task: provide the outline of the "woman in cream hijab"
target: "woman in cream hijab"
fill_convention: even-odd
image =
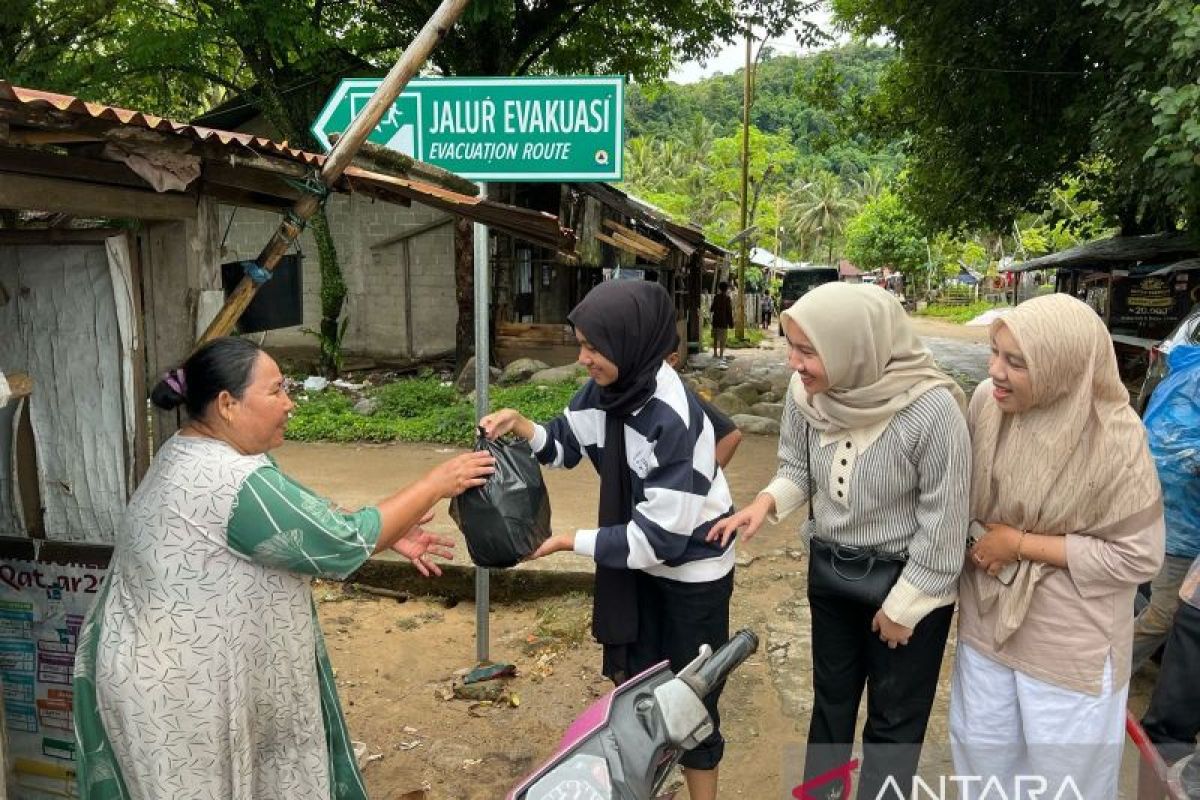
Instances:
[[[915,335],[897,298],[876,286],[833,283],[815,288],[781,315],[790,350],[789,365],[795,370],[785,402],[777,475],[745,509],[715,526],[710,536],[726,539],[740,528],[749,539],[767,519],[779,520],[811,500],[806,532],[814,552],[892,556],[896,559],[872,600],[836,581],[823,587],[810,582],[814,703],[805,762],[804,797],[842,797],[848,775],[858,712],[864,688],[869,698],[859,799],[886,795],[889,778],[908,796],[928,721],[951,620],[968,527],[969,445],[959,387],[936,367],[931,355]],[[867,558],[840,568],[854,577],[863,573]],[[809,575],[827,559],[812,556]]]
[[[973,454],[970,511],[980,538],[971,549],[960,587],[959,646],[951,698],[951,735],[957,773],[997,779],[1006,790],[1022,777],[1048,780],[1047,796],[1080,796],[1092,800],[1116,797],[1130,665],[1135,586],[1155,576],[1163,555],[1163,522],[1160,490],[1143,429],[1120,380],[1111,340],[1100,318],[1085,304],[1061,293],[1028,301],[992,325],[990,377],[974,394],[968,414]]]

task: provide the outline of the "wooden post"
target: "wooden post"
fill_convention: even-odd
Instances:
[[[687,318],[686,339],[683,359],[686,364],[686,355],[691,353],[691,344],[695,343],[697,352],[702,352],[700,345],[702,340],[701,323],[701,302],[704,259],[704,249],[702,245],[696,249],[688,263],[687,294]]]
[[[363,110],[352,122],[336,143],[324,162],[318,178],[324,188],[332,187],[345,171],[367,137],[461,14],[471,0],[444,0],[375,91]],[[257,258],[258,266],[271,272],[302,232],[306,222],[320,208],[321,200],[317,193],[306,192],[283,219],[275,233]],[[230,333],[259,288],[248,276],[243,278],[203,334],[198,345]]]
[[[752,28],[747,24],[746,33],[746,52],[744,73],[743,118],[740,188],[740,230],[745,232],[749,226],[748,217],[749,142],[749,134],[752,82]],[[738,271],[738,293],[739,301],[735,319],[735,334],[740,341],[745,339],[745,312],[746,278],[749,256],[749,236],[744,236],[741,243]]]

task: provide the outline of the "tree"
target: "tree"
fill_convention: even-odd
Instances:
[[[8,0],[0,17],[0,75],[14,84],[73,94],[83,94],[98,86],[103,92],[106,64],[99,52],[98,44],[115,38],[127,25],[130,11],[121,0]]]
[[[1182,221],[1194,230],[1200,228],[1200,18],[1196,4],[1182,0],[1085,0],[1085,5],[1102,11],[1105,22],[1117,29],[1108,39],[1112,44],[1113,84],[1094,123],[1099,151],[1112,159],[1114,169],[1112,193],[1120,202],[1115,207],[1123,228],[1170,229]]]
[[[869,271],[887,267],[901,271],[909,282],[927,266],[928,254],[920,222],[914,214],[904,206],[900,198],[893,191],[884,191],[866,204],[846,226],[846,255],[855,265]]]
[[[1041,0],[1014,0],[1001,6],[982,0],[832,0],[837,17],[861,36],[888,35],[901,50],[877,94],[863,109],[870,130],[890,141],[907,138],[910,161],[904,196],[931,227],[986,226],[1003,229],[1027,206],[1035,205],[1040,194],[1090,159],[1106,158],[1112,167],[1102,204],[1126,232],[1172,229],[1185,219],[1195,222],[1200,211],[1200,93],[1194,67],[1200,60],[1200,24],[1192,0],[1086,0],[1081,4],[1046,3]]]
[[[845,186],[839,177],[828,173],[822,173],[814,180],[799,188],[793,219],[797,229],[810,232],[827,250],[829,263],[834,265],[834,249],[842,234],[847,222],[857,209],[855,201],[847,194]]]

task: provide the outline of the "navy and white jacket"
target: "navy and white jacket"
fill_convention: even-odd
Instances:
[[[625,447],[634,500],[632,519],[628,524],[577,531],[574,550],[607,567],[639,569],[647,573],[689,583],[712,581],[727,575],[735,563],[733,541],[725,548],[704,539],[714,522],[732,513],[732,500],[724,474],[716,463],[714,429],[697,400],[685,387],[674,369],[664,363],[656,377],[657,385],[653,397],[624,423]],[[564,413],[544,426],[537,425],[531,444],[541,464],[573,469],[586,454],[598,472],[604,445],[606,413],[596,407],[599,386],[590,381],[573,397]]]

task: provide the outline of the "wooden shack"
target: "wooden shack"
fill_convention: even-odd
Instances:
[[[489,195],[524,208],[556,213],[564,226],[575,233],[574,253],[567,254],[536,247],[503,234],[492,241],[493,303],[498,358],[503,362],[529,356],[554,366],[574,361],[579,351],[566,316],[593,286],[612,277],[652,280],[664,286],[675,298],[682,351],[699,349],[702,283],[705,267],[724,261],[725,251],[707,242],[700,228],[676,223],[664,212],[606,183],[512,183],[489,185]]]
[[[1060,252],[1025,261],[1009,269],[1019,275],[1037,271],[1053,272],[1054,290],[1070,294],[1090,304],[1104,320],[1110,332],[1118,355],[1123,379],[1135,389],[1147,369],[1149,350],[1173,330],[1187,313],[1200,301],[1200,240],[1188,233],[1165,233],[1143,236],[1120,236],[1088,243]]]

